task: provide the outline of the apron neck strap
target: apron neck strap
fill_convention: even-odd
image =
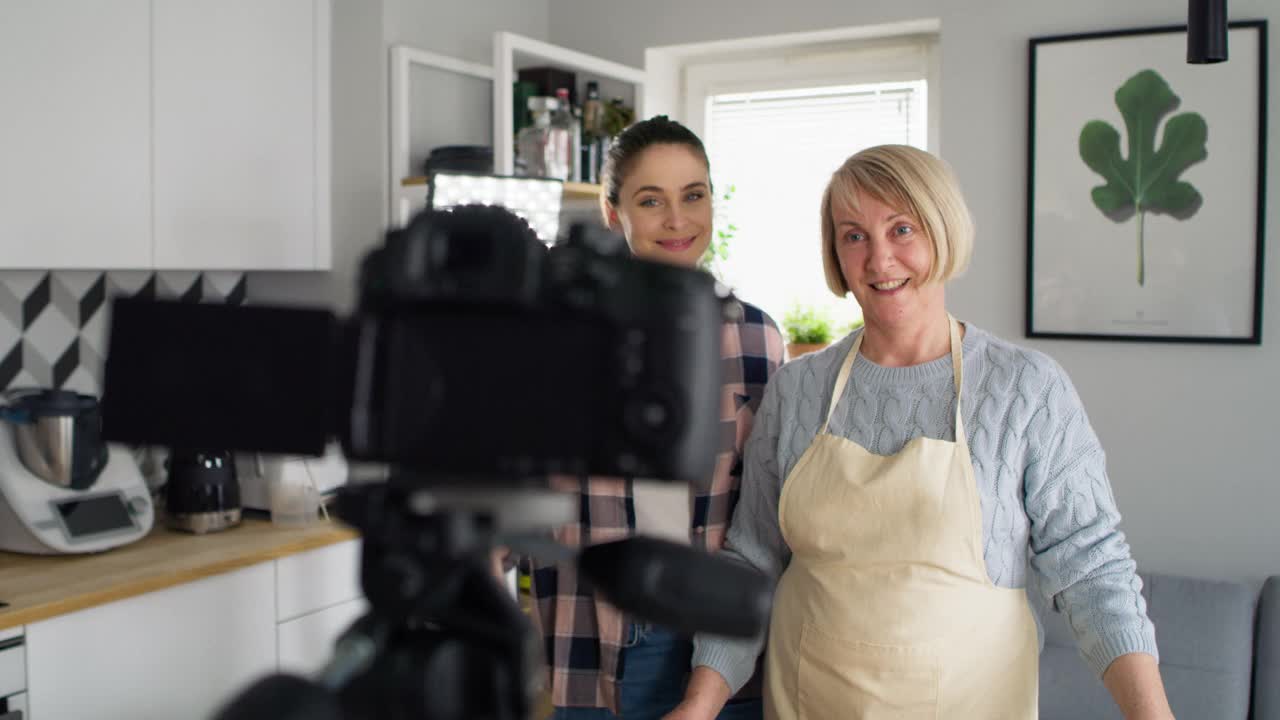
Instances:
[[[955,433],[958,443],[964,436],[961,417],[961,398],[963,378],[962,360],[963,354],[959,322],[948,313],[950,341],[950,351],[952,362],[954,383],[956,391]],[[829,405],[827,417],[821,432],[827,432],[837,403],[841,398],[852,372],[852,367],[861,347],[866,328],[857,334],[851,349],[844,360],[838,374]]]
[[[961,402],[963,387],[963,349],[959,322],[948,313],[954,385],[956,393],[954,427],[955,441],[963,447],[967,445],[967,440],[962,421]]]

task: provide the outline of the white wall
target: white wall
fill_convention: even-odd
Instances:
[[[401,44],[413,46],[466,61],[492,64],[492,36],[495,31],[504,30],[544,40],[549,39],[550,13],[547,0],[469,0],[465,2],[450,0],[384,0],[386,7],[384,28],[387,45]]]
[[[392,45],[406,45],[474,62],[492,64],[492,33],[501,29],[545,40],[549,34],[549,0],[332,0],[332,194],[333,271],[324,273],[251,273],[247,292],[252,302],[325,304],[347,312],[354,303],[359,262],[367,251],[381,242],[387,210],[388,124],[388,89],[389,50]],[[472,126],[478,116],[488,123],[491,100],[488,92],[470,95],[470,102],[459,103],[453,87],[433,88],[431,76],[414,83],[417,90],[440,93],[440,102],[423,101],[415,106],[415,137],[428,137],[439,142],[465,142],[474,138],[449,139],[450,129]]]
[[[941,18],[942,86],[941,150],[958,172],[981,230],[973,269],[951,287],[950,303],[957,315],[1001,335],[1046,351],[1068,368],[1107,450],[1113,484],[1135,555],[1144,570],[1252,580],[1280,571],[1280,468],[1275,437],[1280,418],[1280,253],[1272,245],[1266,259],[1262,347],[1195,346],[1025,340],[1024,327],[1027,40],[1034,36],[1185,23],[1185,3],[1166,0],[966,0],[795,0],[781,4],[772,0],[645,0],[552,0],[551,42],[641,67],[646,47],[932,18]],[[1268,211],[1272,228],[1279,222],[1280,113],[1275,112],[1280,73],[1272,73],[1271,93]],[[1229,5],[1233,19],[1269,18],[1273,37],[1280,28],[1280,4],[1270,0],[1235,0]]]

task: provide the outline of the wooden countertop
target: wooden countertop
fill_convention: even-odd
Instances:
[[[38,556],[0,552],[0,602],[8,605],[0,608],[0,630],[131,597],[358,537],[354,530],[338,523],[325,521],[303,526],[281,526],[252,516],[233,529],[205,535],[195,535],[157,527],[143,540],[99,554]]]

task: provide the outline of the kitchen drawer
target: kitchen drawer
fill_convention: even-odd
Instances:
[[[364,598],[349,601],[281,623],[277,628],[277,640],[279,672],[309,675],[321,669],[328,661],[332,655],[335,641],[352,623],[367,611],[368,606]]]
[[[26,690],[26,649],[20,636],[6,640],[0,641],[0,698]]]
[[[275,621],[273,603],[275,569],[273,560],[50,618],[27,625],[27,693],[32,716],[46,720],[194,720],[211,718],[233,695],[276,668]]]
[[[362,597],[359,574],[361,541],[353,539],[283,558],[277,560],[276,582],[277,586],[277,621],[284,622],[309,613]]]

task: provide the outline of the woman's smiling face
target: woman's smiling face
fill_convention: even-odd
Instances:
[[[845,282],[862,309],[866,323],[885,330],[916,321],[930,311],[943,305],[943,283],[927,283],[933,260],[932,244],[917,218],[863,191],[858,191],[850,201],[841,202],[834,198],[831,209],[837,255]]]
[[[713,213],[708,165],[701,155],[683,144],[662,143],[649,146],[634,159],[619,190],[617,204],[609,206],[610,226],[624,234],[633,254],[639,258],[694,268],[710,243]]]

